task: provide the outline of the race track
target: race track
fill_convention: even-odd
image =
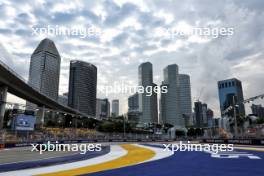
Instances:
[[[1,171],[3,164],[0,164],[0,175],[10,176],[27,175],[58,176],[85,175],[90,176],[155,176],[174,176],[178,175],[197,176],[209,176],[213,175],[218,176],[250,176],[264,176],[264,149],[256,147],[247,147],[239,146],[235,151],[229,152],[224,152],[216,154],[205,152],[175,152],[173,155],[172,152],[164,151],[161,145],[156,144],[137,145],[139,144],[123,144],[119,145],[112,145],[108,148],[104,148],[101,153],[90,153],[74,160],[69,159],[80,155],[76,155],[60,156],[50,159],[50,163],[53,159],[67,157],[67,162],[60,162],[47,165],[25,168],[27,169],[13,167],[13,170],[11,164],[8,171]],[[28,164],[33,161],[24,161]]]

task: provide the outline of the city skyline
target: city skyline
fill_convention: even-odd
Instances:
[[[3,14],[2,18],[9,20],[2,20],[3,26],[0,31],[0,40],[1,60],[10,66],[24,78],[28,77],[30,57],[37,45],[43,38],[48,37],[54,41],[58,49],[62,59],[60,81],[60,94],[67,92],[68,88],[69,66],[69,61],[77,58],[95,65],[99,68],[98,85],[108,85],[115,81],[127,80],[129,84],[137,84],[137,66],[143,62],[150,61],[153,65],[153,81],[159,85],[162,80],[162,69],[167,65],[176,63],[181,68],[182,73],[191,75],[192,91],[192,101],[196,100],[203,89],[200,99],[211,107],[217,116],[220,116],[217,88],[217,81],[234,77],[242,81],[244,86],[244,97],[248,98],[263,93],[263,67],[264,62],[263,58],[264,34],[256,24],[260,26],[263,22],[262,2],[231,1],[231,3],[215,3],[209,1],[203,5],[194,1],[182,2],[177,1],[164,3],[145,1],[130,2],[108,1],[88,2],[88,8],[77,9],[83,5],[72,2],[71,8],[66,8],[61,2],[49,2],[45,3],[35,2],[30,4],[26,1],[18,6],[13,2],[8,3],[2,2],[1,7]],[[108,32],[102,36],[97,38],[82,39],[75,36],[60,36],[32,35],[32,27],[38,24],[68,26],[80,25],[87,27],[93,25]],[[167,28],[177,26],[184,30],[196,27],[210,25],[217,27],[234,27],[234,35],[216,38],[203,38],[199,36],[179,37],[175,40],[169,40],[155,33],[156,29],[160,27]],[[109,95],[109,99],[120,99],[120,112],[124,114],[127,110],[127,98],[129,94],[119,96]],[[47,6],[51,7],[48,11],[54,18],[45,15],[48,10],[42,11]],[[218,9],[213,11],[207,7],[212,6]],[[238,13],[228,16],[232,11],[238,11]],[[188,7],[185,12],[181,11],[182,7]],[[59,16],[66,13],[67,18]],[[179,9],[172,9],[176,4]],[[97,97],[106,97],[102,94]],[[247,107],[247,113],[251,112]],[[115,13],[108,13],[115,10]]]
[[[29,175],[58,176],[62,175],[113,176],[172,176],[176,175],[199,176],[247,176],[264,175],[263,163],[264,157],[264,0],[93,0],[0,0],[0,161],[0,175],[14,176]]]

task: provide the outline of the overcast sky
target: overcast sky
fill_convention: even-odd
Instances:
[[[60,82],[60,94],[68,91],[69,63],[70,59],[78,59],[92,63],[98,67],[98,85],[113,85],[114,81],[137,85],[137,73],[138,65],[145,61],[149,61],[153,64],[154,76],[154,82],[159,85],[163,79],[162,70],[169,64],[178,64],[180,73],[189,74],[191,78],[192,94],[192,101],[196,100],[201,92],[200,100],[207,103],[218,115],[219,111],[217,81],[224,79],[235,77],[242,80],[245,98],[264,93],[264,17],[264,0],[258,0],[177,0],[127,0],[84,1],[79,0],[73,1],[58,1],[54,0],[46,1],[42,0],[32,1],[27,0],[11,1],[0,0],[0,53],[1,59],[27,80],[31,54],[43,38],[48,37],[54,41],[62,58]],[[75,36],[35,35],[32,28],[45,27],[49,25],[54,26],[87,28],[95,27],[103,31],[101,35],[82,38]],[[185,31],[198,27],[229,28],[234,28],[234,34],[230,36],[220,36],[216,38],[195,35],[178,36],[170,39],[157,30],[176,28]],[[121,112],[127,112],[127,94],[110,94],[109,99],[118,98],[122,104]],[[11,97],[11,101],[19,101]],[[105,98],[100,93],[98,97]]]

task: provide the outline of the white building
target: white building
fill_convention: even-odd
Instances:
[[[139,111],[143,113],[140,116],[139,121],[142,123],[157,123],[158,121],[157,99],[157,95],[156,93],[152,91],[152,95],[148,96],[146,92],[143,93],[139,93]],[[153,87],[157,85],[153,83],[153,76],[152,65],[150,62],[146,62],[144,63],[143,63],[139,66],[138,71],[139,86],[143,86],[145,89],[150,86]]]
[[[162,84],[162,86],[167,86],[168,93],[161,93],[161,104],[160,106],[161,110],[162,122],[172,124],[177,129],[182,129],[185,127],[181,109],[180,104],[180,88],[179,81],[178,66],[175,64],[171,64],[173,65],[168,65],[164,70],[164,80]]]

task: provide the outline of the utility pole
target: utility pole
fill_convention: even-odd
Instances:
[[[123,131],[124,129],[123,134],[125,140],[126,133],[126,129],[125,120],[125,116],[123,116]]]
[[[235,133],[234,136],[237,137],[238,135],[237,123],[237,119],[236,114],[237,116],[236,111],[236,107],[235,98],[235,94],[233,97],[233,102],[234,116],[234,123],[235,127],[234,132]]]

